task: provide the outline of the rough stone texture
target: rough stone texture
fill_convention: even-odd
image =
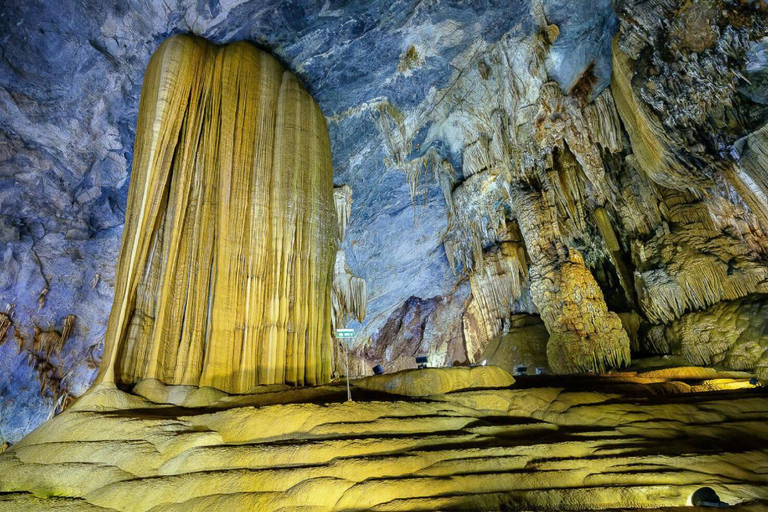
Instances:
[[[685,368],[650,377],[626,373],[608,377],[533,381],[524,389],[468,389],[394,402],[355,386],[353,402],[347,402],[343,385],[310,388],[312,395],[290,390],[220,398],[205,408],[183,409],[103,386],[95,389],[0,456],[0,510],[169,511],[318,509],[323,510],[582,510],[686,506],[696,489],[711,486],[725,502],[735,505],[768,500],[768,397],[764,391],[751,389],[746,380]],[[440,369],[435,372],[467,374],[489,368]],[[400,393],[416,390],[417,382],[401,381]]]
[[[394,395],[421,397],[432,395],[438,395],[466,389],[506,388],[514,384],[514,378],[505,370],[495,366],[475,366],[462,368],[434,368],[402,370],[398,372],[372,376],[356,381],[354,386],[370,391],[378,391]]]
[[[738,300],[721,302],[707,309],[686,314],[679,319],[669,324],[656,326],[650,329],[645,341],[645,348],[657,353],[681,355],[693,364],[708,365],[744,370],[756,370],[761,380],[768,381],[768,298],[764,295],[754,295]]]
[[[150,55],[168,35],[187,31],[223,43],[247,38],[271,50],[303,80],[328,118],[336,185],[349,184],[355,197],[343,247],[350,271],[368,284],[368,313],[363,323],[350,322],[358,331],[357,350],[385,358],[401,353],[403,362],[421,351],[438,361],[470,360],[476,343],[464,336],[463,320],[478,312],[467,274],[509,239],[516,214],[509,187],[516,181],[537,186],[553,209],[562,244],[582,255],[584,268],[606,298],[598,307],[639,314],[653,322],[668,322],[697,309],[765,290],[767,195],[765,184],[766,64],[765,2],[647,0],[643,1],[422,2],[405,0],[352,3],[287,0],[193,2],[189,0],[62,2],[5,2],[0,9],[0,273],[0,311],[8,311],[13,322],[0,349],[0,440],[15,441],[57,409],[52,390],[40,391],[32,342],[35,324],[43,331],[60,330],[65,316],[76,315],[74,331],[54,360],[68,395],[82,395],[95,374],[113,292],[114,268],[123,221],[141,79]],[[632,134],[643,133],[665,158],[662,165]],[[411,309],[419,320],[398,323]],[[17,333],[26,340],[18,354]]]
[[[456,364],[468,364],[470,360],[464,331],[463,314],[470,295],[470,289],[468,282],[461,282],[454,292],[445,297],[439,296],[424,300],[417,297],[410,297],[388,317],[383,327],[371,337],[370,342],[355,347],[352,352],[351,375],[369,375],[374,366],[381,365],[385,371],[390,372],[416,367],[415,357],[427,355],[430,366],[441,367]]]
[[[492,340],[485,346],[478,360],[481,364],[487,364],[497,366],[514,375],[517,366],[527,366],[527,374],[534,375],[538,367],[547,372],[551,371],[547,355],[547,345],[549,338],[549,334],[544,324],[538,316],[532,315],[520,314],[513,315],[503,333]]]

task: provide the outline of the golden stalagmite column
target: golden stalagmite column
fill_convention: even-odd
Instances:
[[[211,386],[230,392],[244,392],[256,385],[277,383],[316,384],[331,380],[331,310],[330,291],[337,237],[329,140],[323,114],[303,86],[272,57],[246,42],[219,47],[192,36],[175,36],[162,43],[149,62],[142,91],[124,233],[116,273],[115,298],[108,325],[103,361],[97,381],[131,384],[150,377],[168,384]]]

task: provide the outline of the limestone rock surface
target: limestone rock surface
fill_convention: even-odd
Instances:
[[[394,373],[371,376],[355,382],[356,386],[369,391],[379,391],[395,395],[410,396],[415,397],[449,393],[455,391],[468,389],[503,388],[511,386],[515,381],[510,374],[501,368],[494,366],[475,366],[473,367],[433,368],[402,370]]]
[[[350,303],[360,303],[362,282],[366,283],[365,319],[347,317],[358,334],[351,353],[361,375],[380,363],[390,371],[411,367],[415,355],[427,355],[433,365],[475,361],[515,314],[569,310],[555,326],[576,352],[552,351],[571,368],[594,369],[626,360],[627,347],[638,348],[648,324],[668,327],[688,315],[766,292],[768,195],[765,176],[768,111],[765,2],[657,0],[424,2],[409,0],[354,2],[137,0],[93,2],[32,0],[0,4],[0,227],[0,311],[10,319],[0,351],[0,442],[14,442],[87,390],[102,359],[108,312],[115,296],[115,267],[125,223],[141,86],[147,63],[162,41],[175,34],[193,34],[221,44],[249,40],[270,51],[305,84],[325,116],[333,155],[334,185],[348,185],[356,201],[341,210],[349,221],[340,236],[345,265],[339,265]],[[544,265],[558,270],[577,255],[581,299],[563,301],[558,286],[539,280],[550,293],[534,293],[525,270]],[[535,214],[549,225],[558,248],[547,261],[529,257],[537,236],[521,233],[526,213],[514,190],[535,192]],[[78,319],[59,353],[40,351],[36,333],[60,333],[69,314]],[[624,338],[615,315],[642,318],[637,337]],[[579,330],[577,317],[586,310],[594,328]],[[515,243],[516,262],[498,257]]]
[[[218,402],[217,406],[187,408],[156,402],[101,384],[72,406],[0,455],[0,511],[40,510],[117,511],[182,510],[388,510],[545,510],[632,509],[659,506],[685,506],[698,488],[711,486],[724,501],[736,505],[768,500],[768,398],[764,391],[751,389],[746,379],[712,379],[708,391],[698,387],[704,376],[673,372],[665,377],[640,377],[630,373],[602,377],[558,378],[529,383],[525,389],[468,389],[394,402],[355,386],[353,402],[347,402],[343,385],[314,388],[314,396],[297,397],[291,390],[241,395],[255,405]],[[276,393],[280,404],[268,403]],[[470,372],[454,368],[442,372]]]

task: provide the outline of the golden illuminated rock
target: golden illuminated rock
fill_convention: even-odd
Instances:
[[[557,231],[557,223],[553,216],[553,210],[547,202],[546,197],[538,191],[518,185],[512,194],[521,231],[523,235],[531,262],[529,275],[531,295],[550,334],[547,350],[549,363],[554,371],[565,373],[588,371],[604,372],[608,368],[629,364],[630,359],[629,338],[616,314],[608,310],[602,293],[595,279],[586,266],[579,251],[563,243]]]
[[[611,87],[617,109],[630,140],[632,149],[639,166],[653,181],[664,186],[675,189],[684,189],[707,185],[707,179],[689,168],[674,154],[672,143],[659,120],[645,110],[643,103],[636,98],[631,82],[633,73],[631,60],[619,47],[617,35],[613,42],[612,57],[613,69]]]
[[[336,240],[330,148],[323,114],[305,88],[271,56],[244,42],[219,48],[193,36],[174,36],[163,43],[149,61],[142,92],[125,226],[116,275],[115,298],[109,322],[99,382],[134,383],[146,377],[170,384],[210,386],[231,392],[243,392],[259,384],[285,383],[316,384],[331,379],[330,290]]]
[[[498,249],[484,253],[482,268],[470,274],[469,278],[472,292],[472,298],[463,318],[463,331],[467,346],[467,353],[470,362],[480,362],[477,358],[491,339],[501,332],[516,300],[520,299],[527,285],[528,273],[528,265],[525,247],[521,241],[501,243]]]
[[[356,386],[371,391],[379,391],[395,395],[410,396],[422,396],[437,395],[465,389],[506,388],[515,383],[514,378],[504,369],[494,366],[476,366],[470,367],[411,369],[364,378],[355,382]]]
[[[70,408],[0,455],[0,511],[58,510],[146,512],[150,511],[275,510],[586,510],[687,505],[692,494],[703,486],[713,487],[723,500],[732,504],[768,499],[768,417],[765,393],[751,389],[747,379],[694,368],[669,369],[638,375],[634,373],[542,381],[524,389],[506,388],[513,378],[496,367],[417,370],[354,381],[353,402],[347,402],[343,385],[215,397],[202,409],[186,409],[123,392],[109,384],[99,385]],[[188,386],[161,386],[155,381],[144,386],[157,396],[192,398]],[[381,393],[364,388],[382,389],[406,395],[433,393],[428,397],[396,397],[383,401]],[[563,388],[554,382],[585,386],[585,390]]]

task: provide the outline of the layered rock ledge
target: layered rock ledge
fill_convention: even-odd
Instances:
[[[689,368],[562,377],[539,376],[519,377],[513,387],[472,388],[416,398],[407,396],[409,379],[400,379],[403,387],[391,387],[389,395],[365,390],[375,378],[353,382],[353,402],[347,402],[344,383],[301,389],[272,386],[241,395],[215,394],[208,388],[173,389],[152,381],[143,385],[143,394],[173,402],[182,394],[188,405],[196,393],[203,407],[186,407],[152,400],[103,384],[0,456],[0,510],[155,511],[254,510],[582,510],[603,508],[676,507],[689,505],[693,492],[711,486],[723,501],[755,511],[768,496],[768,391],[753,388],[746,374]],[[445,373],[471,373],[459,368],[440,370]]]

